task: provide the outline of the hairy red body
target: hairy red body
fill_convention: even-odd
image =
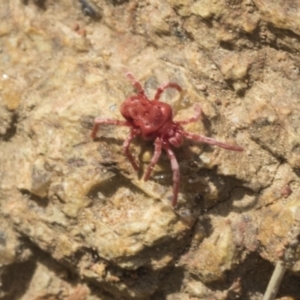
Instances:
[[[154,154],[144,176],[145,181],[149,179],[150,175],[160,156],[163,148],[171,162],[171,166],[173,173],[173,193],[172,206],[176,208],[179,188],[180,174],[178,162],[170,146],[178,147],[182,145],[183,137],[202,143],[218,146],[228,150],[239,151],[243,151],[243,147],[227,144],[205,136],[191,133],[185,131],[181,126],[201,119],[201,110],[200,106],[196,106],[196,115],[184,121],[174,121],[172,107],[168,104],[158,100],[165,89],[170,88],[176,89],[178,92],[182,92],[182,88],[176,83],[170,82],[162,85],[157,90],[153,100],[149,100],[145,94],[144,90],[141,85],[134,77],[131,73],[126,73],[127,77],[131,80],[138,93],[139,94],[128,97],[122,104],[120,110],[122,115],[126,121],[96,118],[91,135],[93,139],[95,139],[98,129],[101,124],[109,124],[127,126],[131,129],[130,134],[124,142],[123,147],[124,154],[126,155],[134,169],[138,171],[138,166],[129,149],[130,143],[136,136],[141,135],[146,140],[154,140],[155,149]]]

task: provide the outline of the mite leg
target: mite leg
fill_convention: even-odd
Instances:
[[[168,88],[172,88],[177,90],[177,91],[181,93],[182,92],[182,88],[176,83],[171,82],[163,84],[159,87],[158,88],[155,95],[153,100],[156,101],[154,100],[159,100],[159,99],[161,95],[164,91],[165,90]]]
[[[189,139],[202,143],[205,143],[211,145],[215,145],[228,150],[238,151],[242,151],[244,150],[242,147],[221,142],[212,138],[201,135],[191,133],[180,130],[180,132],[181,134]]]
[[[140,82],[135,78],[131,72],[127,72],[126,75],[127,78],[131,81],[133,85],[139,93],[140,95],[144,95],[145,93],[143,88]]]
[[[155,147],[154,154],[148,167],[145,174],[144,179],[146,182],[149,178],[151,173],[159,158],[161,154],[162,144],[162,140],[159,136],[155,141]]]
[[[174,152],[168,147],[170,146],[164,146],[164,150],[165,150],[171,163],[171,167],[173,172],[173,195],[172,204],[173,208],[175,208],[177,204],[177,200],[178,196],[179,188],[180,175],[179,166],[176,158]]]
[[[95,139],[96,137],[96,135],[100,125],[103,124],[121,125],[122,126],[130,126],[130,124],[126,121],[117,120],[109,119],[102,119],[97,117],[94,121],[94,125],[91,134],[92,139]]]
[[[198,121],[201,117],[202,113],[202,110],[200,106],[198,105],[193,106],[195,107],[195,115],[192,117],[186,120],[180,121],[176,121],[176,123],[180,125],[184,125],[190,123]]]
[[[131,164],[134,169],[134,170],[138,171],[138,166],[133,156],[129,150],[129,147],[131,142],[139,133],[135,130],[131,130],[130,134],[124,142],[123,145],[123,151],[125,156],[127,157]]]

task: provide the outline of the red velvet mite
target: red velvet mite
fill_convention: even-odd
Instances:
[[[148,180],[154,167],[157,163],[163,148],[171,162],[171,166],[173,173],[173,193],[172,206],[176,208],[178,195],[180,178],[180,172],[177,160],[171,147],[179,147],[183,144],[183,137],[193,140],[197,142],[215,145],[228,150],[239,151],[243,151],[242,147],[221,142],[209,137],[193,133],[187,132],[183,129],[182,125],[197,121],[201,118],[202,111],[200,106],[196,106],[196,114],[192,117],[186,120],[180,121],[174,121],[172,108],[169,104],[159,101],[161,94],[168,88],[176,89],[178,92],[182,92],[182,88],[177,83],[169,82],[159,86],[153,100],[148,99],[142,86],[134,77],[131,73],[127,73],[126,75],[137,90],[137,94],[129,97],[121,104],[120,111],[125,120],[103,119],[97,117],[94,122],[91,137],[95,140],[98,129],[101,124],[111,124],[115,125],[126,126],[130,128],[130,134],[124,142],[123,147],[124,153],[129,160],[134,169],[138,171],[138,166],[129,149],[130,143],[135,137],[139,135],[146,140],[154,140],[154,154],[148,167],[145,173],[144,180]]]

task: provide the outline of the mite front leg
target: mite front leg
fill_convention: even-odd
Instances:
[[[117,120],[109,119],[102,119],[97,117],[94,121],[94,125],[91,134],[92,139],[95,139],[100,125],[103,124],[121,125],[122,126],[130,126],[130,124],[126,121]]]
[[[146,182],[149,178],[151,173],[159,158],[161,154],[162,144],[162,140],[159,136],[155,141],[155,147],[154,154],[149,165],[145,174],[144,179]]]
[[[181,134],[189,139],[202,143],[205,143],[211,145],[215,145],[228,150],[238,151],[242,151],[244,150],[242,147],[221,142],[212,138],[201,135],[191,133],[180,130],[180,134]]]
[[[168,88],[172,88],[177,90],[177,91],[181,93],[182,92],[182,88],[176,83],[170,82],[164,84],[159,87],[158,88],[156,92],[155,96],[153,100],[156,101],[156,100],[158,101],[161,95],[164,91],[165,90]]]
[[[138,171],[138,166],[133,156],[129,150],[129,148],[130,144],[133,139],[134,138],[140,133],[135,130],[134,129],[132,130],[131,130],[130,134],[124,142],[123,145],[123,151],[125,156],[127,157],[135,171]]]
[[[195,107],[195,111],[196,111],[194,116],[186,120],[178,121],[174,122],[180,125],[184,125],[194,122],[198,121],[201,117],[202,113],[202,110],[200,106],[198,105],[193,106]]]
[[[171,163],[171,167],[173,172],[173,195],[172,204],[173,208],[175,208],[177,204],[177,200],[178,196],[179,188],[180,175],[179,166],[176,158],[174,152],[168,147],[170,146],[164,146],[164,150],[165,150]]]
[[[127,78],[131,81],[133,85],[139,93],[140,95],[144,95],[145,93],[143,88],[142,87],[141,83],[135,78],[131,72],[127,72],[126,74]]]

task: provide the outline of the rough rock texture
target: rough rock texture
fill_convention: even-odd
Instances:
[[[69,300],[150,299],[262,299],[275,264],[282,259],[286,250],[293,249],[278,297],[299,298],[300,247],[299,236],[294,237],[300,225],[300,142],[299,133],[300,115],[299,2],[278,0],[219,0],[118,1],[106,0],[56,1],[52,0],[36,1],[7,0],[0,3],[0,278],[0,299],[65,299]],[[183,98],[171,89],[164,93],[162,100],[172,105],[176,119],[186,119],[194,114],[193,104],[200,104],[204,112],[203,121],[184,126],[188,131],[203,134],[244,147],[245,152],[239,153],[186,141],[182,147],[174,150],[180,165],[181,177],[178,209],[173,210],[170,204],[172,177],[169,159],[163,154],[148,183],[140,179],[153,154],[153,144],[137,138],[131,148],[140,164],[140,173],[136,174],[122,152],[122,145],[129,129],[116,126],[101,126],[96,142],[89,137],[95,116],[120,119],[119,105],[135,91],[124,75],[129,69],[144,85],[150,98],[160,83],[175,81],[186,91]]]

